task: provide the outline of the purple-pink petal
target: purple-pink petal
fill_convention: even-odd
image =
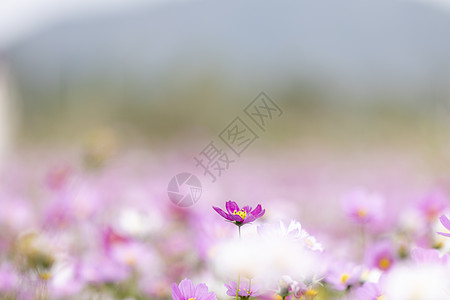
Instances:
[[[230,216],[233,222],[234,221],[239,222],[243,222],[244,220],[242,217],[236,214],[237,215],[230,215]]]
[[[250,213],[257,218],[258,218],[264,215],[265,211],[265,209],[264,211],[259,203],[258,206]]]
[[[443,236],[450,237],[450,233],[438,232],[436,233],[439,234]]]
[[[195,287],[191,280],[185,279],[181,281],[179,287],[182,294],[186,297],[191,298],[189,297],[194,297],[195,293]]]
[[[199,299],[202,294],[204,294],[208,293],[208,288],[205,283],[201,283],[197,285],[195,291],[194,298]]]
[[[226,208],[229,214],[233,214],[235,210],[238,211],[239,211],[239,207],[236,202],[232,201],[227,201],[226,204]]]
[[[450,230],[450,220],[444,215],[443,214],[440,218],[440,221],[445,228],[449,230]]]
[[[221,209],[217,207],[214,207],[213,205],[213,209],[220,215],[224,218],[228,219],[229,218],[229,214],[226,213]]]
[[[177,284],[175,283],[173,283],[172,288],[172,296],[173,300],[184,300],[180,290]]]
[[[243,209],[245,212],[250,213],[252,208],[253,207],[248,206],[244,206]]]
[[[256,217],[251,214],[247,215],[247,216],[243,222],[244,223],[248,223],[252,222],[256,220]]]

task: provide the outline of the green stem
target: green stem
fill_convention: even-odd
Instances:
[[[240,279],[240,273],[238,276],[237,286],[236,299],[237,300],[238,300],[239,293]]]
[[[366,233],[365,226],[363,223],[361,226],[361,244],[362,252],[361,256],[363,257],[366,249],[366,243],[367,245],[366,238]]]
[[[239,293],[240,279],[240,274],[238,274],[237,288],[236,295],[236,300],[238,300]],[[239,238],[240,241],[241,239],[241,226],[238,226]]]

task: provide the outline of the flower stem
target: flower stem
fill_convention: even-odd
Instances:
[[[236,300],[238,300],[239,293],[240,279],[240,274],[238,274],[237,288],[236,295]],[[240,241],[241,239],[241,226],[238,226],[239,238]]]
[[[236,296],[236,300],[238,300],[239,293],[240,279],[240,273],[238,276],[237,287]]]
[[[363,223],[361,226],[361,248],[362,250],[361,257],[363,257],[365,253],[366,249],[366,243],[367,245],[366,237],[366,233],[365,226]]]

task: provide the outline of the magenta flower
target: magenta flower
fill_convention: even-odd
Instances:
[[[253,286],[250,286],[250,285],[249,281],[242,281],[241,279],[239,286],[239,290],[238,295],[241,299],[245,298],[246,299],[252,297],[256,297],[262,294],[257,287]],[[228,284],[224,284],[227,289],[227,295],[230,296],[235,297],[237,293],[237,283],[234,281],[232,281]]]
[[[450,221],[447,216],[443,215],[440,217],[440,221],[443,226],[448,230],[450,231]],[[450,233],[448,232],[436,232],[439,234],[448,237],[450,237]]]
[[[251,206],[244,206],[241,210],[235,201],[227,201],[226,206],[227,212],[226,212],[219,208],[213,206],[213,209],[220,215],[227,220],[235,223],[236,225],[241,226],[248,223],[252,222],[259,218],[263,216],[265,212],[259,203],[253,211]]]
[[[213,292],[208,292],[208,287],[203,283],[199,284],[195,287],[192,281],[186,278],[186,279],[182,280],[179,285],[173,282],[172,289],[172,294],[173,300],[218,300]]]

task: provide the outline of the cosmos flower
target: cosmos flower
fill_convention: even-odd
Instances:
[[[432,221],[436,219],[448,206],[448,198],[442,190],[433,190],[424,197],[418,204],[418,208],[420,212],[428,221]]]
[[[394,248],[390,242],[383,241],[376,244],[368,248],[365,259],[368,266],[372,268],[376,268],[382,271],[388,271],[392,266],[395,262],[396,258]]]
[[[350,286],[351,286],[359,281],[361,277],[362,271],[361,267],[357,266],[352,263],[337,262],[329,267],[331,267],[327,276],[326,281],[335,289],[341,291],[346,290]]]
[[[250,223],[263,216],[265,212],[259,203],[253,211],[251,206],[244,206],[241,210],[235,201],[227,201],[226,204],[226,208],[227,212],[226,212],[219,208],[213,206],[213,209],[220,215],[227,220],[233,222],[238,226],[241,226],[245,224]]]
[[[384,205],[385,203],[384,198],[377,194],[372,194],[362,189],[357,189],[344,196],[342,203],[343,209],[347,216],[355,222],[361,224],[373,223],[379,221],[383,218],[384,212]]]
[[[288,226],[282,221],[280,221],[279,225],[265,224],[258,226],[258,233],[262,236],[269,239],[275,239],[279,237],[285,237],[299,242],[303,245],[308,249],[314,251],[323,252],[323,248],[321,244],[316,241],[315,237],[310,235],[307,231],[303,229],[301,223],[295,220],[291,220]]]
[[[263,293],[259,291],[259,288],[254,286],[250,284],[250,281],[242,280],[241,279],[239,286],[239,290],[238,295],[242,298],[240,299],[245,298],[256,297],[262,294]],[[232,296],[236,296],[237,292],[237,283],[234,281],[232,281],[228,284],[224,284],[227,289],[227,295]]]
[[[208,292],[208,287],[203,283],[201,283],[196,286],[192,283],[192,281],[186,278],[186,279],[182,280],[179,285],[173,282],[172,289],[172,294],[173,300],[218,300],[213,292]]]
[[[264,286],[275,286],[282,276],[288,274],[293,278],[298,279],[303,278],[310,279],[314,277],[320,277],[324,275],[326,268],[322,253],[306,249],[303,244],[285,237],[277,237],[273,239],[264,238],[258,235],[248,236],[244,240],[232,239],[225,240],[215,246],[215,250],[211,252],[209,264],[215,269],[214,273],[224,278],[237,278],[240,273],[241,277],[252,278],[257,277],[260,284]]]

